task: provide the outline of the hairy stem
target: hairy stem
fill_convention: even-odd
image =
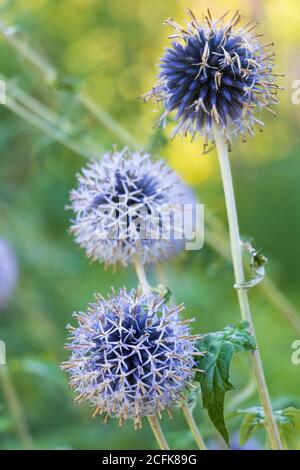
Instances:
[[[189,407],[187,402],[184,402],[182,407],[183,413],[192,433],[195,440],[199,449],[202,450],[207,450],[207,448],[201,435],[198,428],[191,410]]]
[[[34,449],[34,445],[30,430],[28,425],[26,419],[24,412],[20,403],[16,392],[7,365],[0,365],[0,376],[3,393],[6,400],[12,416],[14,420],[20,441],[22,445],[25,450],[30,450]]]
[[[187,402],[183,402],[182,409],[188,425],[200,450],[207,450],[202,437],[198,429],[195,421],[191,411],[188,406]],[[138,279],[143,292],[147,293],[151,292],[151,287],[148,281],[143,264],[142,264],[137,258],[134,263]]]
[[[156,416],[148,416],[148,419],[154,435],[155,435],[158,444],[161,450],[168,450],[170,449],[165,437],[158,420]],[[134,264],[138,279],[143,293],[147,293],[151,292],[151,287],[147,279],[144,267],[137,257],[133,263]]]
[[[140,285],[143,292],[144,293],[150,293],[151,291],[151,287],[148,281],[145,270],[143,265],[137,257],[134,261],[134,265],[138,279]]]
[[[164,435],[157,417],[155,416],[149,416],[148,419],[149,422],[154,435],[155,435],[158,444],[161,450],[170,450],[170,448],[168,444]]]
[[[224,137],[219,129],[215,129],[215,138],[222,179],[223,183],[227,213],[229,227],[231,251],[236,285],[242,285],[245,281],[244,271],[242,257],[242,246],[240,238],[236,205],[228,151]],[[251,359],[259,395],[264,411],[266,423],[266,427],[273,450],[282,450],[283,448],[275,419],[274,417],[270,398],[265,378],[261,359],[259,349],[257,349],[251,353]],[[255,338],[255,332],[249,303],[247,290],[240,287],[237,291],[242,319],[248,322]]]

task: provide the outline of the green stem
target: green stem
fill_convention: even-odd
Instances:
[[[265,277],[261,284],[261,288],[273,303],[283,315],[290,324],[300,335],[300,319],[299,315],[297,311],[282,292],[278,288],[274,283],[270,277]]]
[[[143,293],[150,293],[151,291],[151,286],[148,281],[145,270],[143,265],[138,258],[135,258],[134,263],[134,265],[138,279],[139,283]]]
[[[73,124],[66,118],[60,115],[44,104],[16,85],[15,81],[9,79],[1,73],[0,75],[0,79],[4,81],[6,85],[6,92],[8,96],[30,113],[35,115],[35,117],[40,119],[42,126],[45,122],[49,125],[59,130],[61,134],[65,134],[67,138],[72,139],[77,135],[77,131]],[[85,147],[86,151],[90,152],[86,158],[90,158],[100,153],[102,149],[99,145],[100,144],[82,132],[81,130],[80,135],[80,140],[81,148]]]
[[[242,285],[245,281],[244,271],[242,257],[242,246],[240,238],[236,205],[231,172],[228,150],[224,137],[219,129],[215,129],[215,138],[220,167],[225,197],[230,236],[231,251],[236,285]],[[271,402],[265,378],[261,359],[258,347],[251,355],[252,364],[259,394],[264,411],[267,431],[274,450],[282,450],[283,448],[275,419],[273,413]],[[237,291],[242,319],[248,322],[255,338],[255,332],[249,303],[247,290],[240,287]]]
[[[24,412],[20,403],[11,378],[9,372],[7,365],[0,365],[0,375],[3,392],[4,395],[15,423],[20,440],[25,450],[30,450],[34,449],[34,443],[26,419]]]
[[[154,435],[161,450],[169,450],[169,447],[160,425],[158,420],[156,416],[147,416]],[[151,287],[147,279],[144,267],[137,257],[134,261],[134,264],[138,279],[143,293],[147,293],[151,292]]]
[[[0,34],[2,34],[6,40],[13,47],[19,52],[21,56],[30,62],[43,73],[47,81],[54,82],[57,78],[57,73],[54,67],[53,67],[36,51],[28,44],[18,37],[18,35],[11,32],[12,27],[7,25],[1,19],[0,24]]]
[[[40,117],[29,111],[24,107],[17,103],[14,99],[7,95],[5,106],[9,109],[21,117],[32,125],[40,130],[50,137],[54,140],[59,142],[74,152],[88,159],[94,158],[95,154],[87,149],[86,146],[83,146],[78,142],[68,136],[63,132],[59,129],[55,127],[50,125],[45,121],[40,119]]]
[[[148,419],[149,422],[154,435],[161,450],[170,450],[170,448],[168,444],[164,435],[157,417],[155,416],[149,416]]]
[[[9,32],[11,28],[2,21],[0,21],[0,32],[9,44],[25,59],[36,67],[44,76],[49,83],[55,83],[58,77],[58,73],[55,67],[54,67],[47,61],[34,49],[16,35],[12,34]],[[80,93],[78,96],[80,102],[86,109],[112,132],[116,135],[125,143],[137,149],[141,147],[132,136],[113,118],[98,104],[86,93]]]
[[[109,130],[114,134],[125,144],[131,146],[134,150],[139,150],[142,148],[139,144],[131,134],[125,129],[105,110],[98,104],[86,93],[80,93],[78,96],[81,103],[91,114]]]
[[[201,435],[198,429],[190,408],[188,406],[187,402],[183,402],[182,409],[188,425],[200,450],[207,450],[205,444]],[[143,265],[140,260],[136,258],[134,264],[140,285],[143,292],[147,293],[151,292],[151,287],[147,279],[146,273]]]
[[[300,333],[300,317],[298,312],[283,293],[279,289],[268,275],[265,275],[264,279],[258,284],[258,288],[260,288],[269,299],[271,302],[286,319],[292,328],[296,330],[299,335]],[[217,231],[216,227],[212,227],[208,218],[209,214],[206,209],[206,217],[205,240],[207,244],[225,259],[232,262],[230,249],[230,245],[223,234],[223,230],[219,226]],[[249,262],[244,262],[244,266],[247,271],[250,271],[249,266]],[[221,231],[222,235],[219,235]]]
[[[187,402],[184,402],[182,407],[183,413],[192,433],[195,440],[200,450],[207,450],[207,448],[201,435],[198,428],[191,410],[190,409]]]

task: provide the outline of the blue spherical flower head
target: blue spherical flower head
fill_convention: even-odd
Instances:
[[[68,327],[71,335],[67,349],[72,351],[70,359],[62,365],[70,377],[70,386],[75,389],[78,395],[75,401],[79,403],[86,401],[95,407],[93,416],[104,413],[108,417],[117,417],[121,425],[126,419],[133,419],[136,427],[140,427],[142,416],[153,416],[171,408],[175,404],[181,404],[185,389],[190,385],[194,375],[194,365],[195,343],[199,336],[191,336],[188,320],[180,321],[179,313],[183,306],[168,306],[162,297],[155,293],[145,294],[133,290],[129,292],[123,289],[105,299],[99,295],[95,295],[95,302],[90,304],[86,313],[81,312],[74,314],[78,321],[78,328]]]
[[[274,84],[273,63],[273,54],[269,49],[272,44],[261,45],[257,39],[259,35],[254,33],[255,24],[249,23],[239,28],[241,17],[237,11],[230,20],[226,20],[227,14],[217,20],[213,20],[209,11],[201,23],[191,11],[187,10],[191,20],[184,29],[170,18],[166,23],[175,29],[175,34],[169,37],[175,39],[165,53],[160,63],[159,82],[145,97],[146,101],[151,98],[163,102],[165,110],[162,120],[169,113],[176,111],[175,119],[178,123],[174,133],[190,134],[194,137],[198,134],[205,136],[205,147],[209,139],[214,140],[213,131],[215,126],[221,127],[229,142],[232,135],[241,134],[243,141],[248,133],[252,135],[255,124],[263,125],[256,115],[257,110],[265,108],[275,115],[269,106],[277,102],[276,97],[278,86]]]
[[[184,217],[183,211],[188,207],[193,207],[195,202],[191,191],[169,167],[162,161],[153,161],[149,155],[138,152],[131,152],[126,148],[121,151],[108,152],[103,156],[102,160],[91,163],[77,176],[79,186],[71,192],[71,206],[76,216],[72,222],[71,231],[75,237],[75,241],[86,250],[86,254],[94,260],[98,260],[108,264],[114,264],[118,263],[126,265],[133,262],[135,258],[139,258],[143,264],[157,262],[170,257],[174,255],[184,248],[185,242],[185,234],[182,228],[182,224],[176,222],[180,216]],[[194,217],[190,210],[190,219]]]

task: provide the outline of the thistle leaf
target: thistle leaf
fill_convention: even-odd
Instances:
[[[200,352],[205,352],[204,356],[199,359],[198,364],[199,369],[204,370],[204,373],[198,374],[196,378],[200,383],[201,387],[203,406],[208,412],[209,417],[228,445],[229,445],[229,436],[224,417],[224,404],[226,392],[235,389],[229,379],[229,371],[232,358],[234,354],[240,351],[253,350],[256,348],[254,339],[249,331],[249,327],[248,323],[244,322],[237,326],[228,326],[221,331],[207,334],[198,342],[198,348]]]
[[[274,414],[275,419],[277,423],[282,441],[286,449],[300,449],[300,410],[293,407],[289,407],[285,409],[276,411]],[[240,442],[242,446],[259,430],[265,427],[266,423],[263,409],[260,407],[251,407],[253,408],[242,409],[238,410],[230,415],[230,417],[239,416],[244,416],[240,430]]]

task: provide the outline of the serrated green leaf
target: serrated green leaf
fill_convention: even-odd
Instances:
[[[261,407],[253,407],[245,409],[240,409],[230,415],[230,417],[238,416],[243,414],[244,416],[240,429],[240,444],[243,445],[247,443],[256,432],[264,427],[265,422],[263,410]]]
[[[200,352],[205,352],[204,356],[199,359],[197,366],[205,372],[197,374],[196,379],[200,382],[202,395],[203,406],[208,412],[209,417],[228,445],[229,445],[229,436],[224,417],[224,404],[226,392],[234,388],[229,379],[229,371],[232,358],[234,353],[245,350],[253,350],[256,346],[253,338],[248,330],[249,324],[244,322],[237,326],[230,326],[221,331],[205,335],[198,343],[198,348]]]
[[[224,414],[224,403],[226,391],[232,390],[233,386],[229,381],[229,366],[234,352],[234,348],[230,342],[225,341],[219,344],[215,345],[210,348],[209,353],[202,360],[201,358],[199,366],[206,372],[200,376],[200,380],[203,403],[203,407],[207,409],[210,418],[228,445],[229,441],[229,435],[225,425]]]
[[[284,415],[291,420],[292,423],[294,428],[300,430],[300,410],[293,407],[289,407],[284,410]]]
[[[244,418],[241,425],[240,430],[240,444],[243,445],[247,443],[255,433],[262,425],[258,422],[254,414],[248,413]]]
[[[274,414],[275,419],[277,423],[283,444],[286,449],[300,449],[300,410],[293,407],[289,407],[285,409],[276,411]],[[232,417],[234,416],[245,415],[240,429],[240,440],[241,444],[245,444],[255,433],[266,425],[265,421],[264,410],[260,407],[254,407],[250,408],[238,410],[230,415]]]
[[[234,346],[235,352],[246,350],[251,350],[256,349],[256,345],[255,341],[253,337],[249,331],[249,322],[243,322],[236,326],[232,325],[225,327],[222,331],[210,334],[215,337],[216,341],[226,340],[230,342]]]

